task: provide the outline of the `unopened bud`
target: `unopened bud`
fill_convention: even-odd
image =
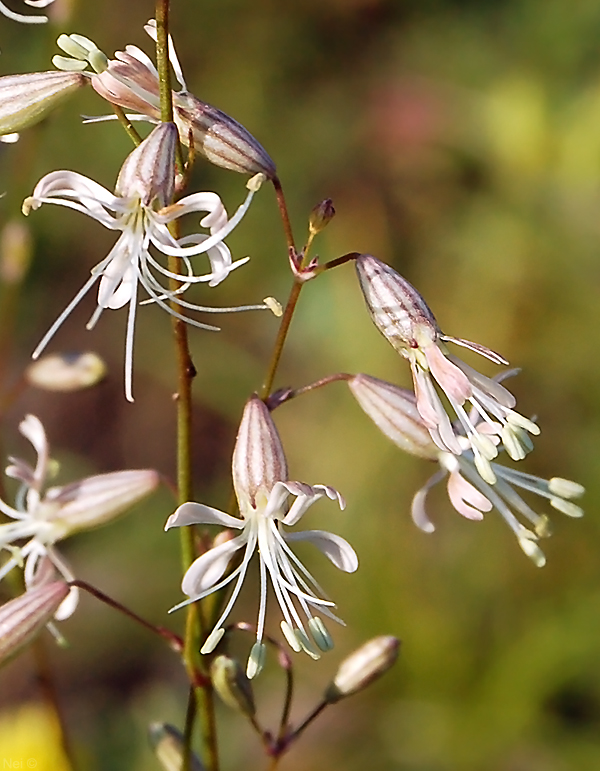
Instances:
[[[32,241],[28,227],[21,222],[12,221],[5,226],[0,237],[0,281],[5,284],[12,285],[20,284],[28,270],[32,253]]]
[[[236,660],[224,655],[218,655],[211,664],[211,675],[214,688],[224,703],[233,709],[237,710],[248,717],[254,717],[256,710],[252,687],[249,679]]]
[[[325,228],[334,217],[336,212],[331,199],[325,199],[313,208],[309,216],[309,230],[312,235],[316,235]]]
[[[215,165],[245,174],[263,173],[268,179],[273,179],[276,174],[275,164],[265,150],[243,126],[223,112],[203,102],[188,92],[173,93],[173,102],[175,119],[180,129],[181,139],[185,144],[189,144],[189,132],[193,137],[194,149]]]
[[[31,385],[48,391],[69,392],[85,389],[97,384],[105,377],[107,371],[106,364],[95,352],[85,352],[83,353],[49,354],[32,363],[26,370],[26,379]]]
[[[67,596],[69,592],[69,586],[65,582],[57,581],[27,591],[22,595],[8,602],[0,607],[0,666],[21,651],[52,618],[59,606]]]
[[[74,72],[49,71],[5,76],[0,78],[0,134],[9,134],[29,127],[41,121],[48,113],[69,96],[88,83],[88,79],[80,73]]]
[[[159,482],[159,473],[150,469],[141,470],[125,470],[93,476],[61,487],[49,488],[39,506],[39,517],[62,523],[69,534],[80,530],[98,526],[109,522],[155,489]]]
[[[287,480],[287,464],[279,435],[268,409],[255,394],[246,404],[238,432],[233,458],[233,477],[236,494],[239,502],[248,501],[254,506],[256,495],[261,488],[269,493],[277,481]]]
[[[436,460],[439,453],[417,408],[414,394],[407,390],[365,374],[358,374],[347,381],[350,389],[360,406],[382,432],[405,452],[432,460]]]
[[[326,690],[325,699],[328,703],[335,703],[341,699],[363,690],[393,666],[397,659],[400,643],[398,639],[392,636],[380,636],[370,640],[352,653],[341,664],[333,680]]]
[[[184,766],[184,737],[177,729],[167,723],[152,723],[149,728],[149,737],[152,748],[164,771],[180,771]],[[205,771],[202,763],[194,753],[190,752],[189,766],[189,771]]]

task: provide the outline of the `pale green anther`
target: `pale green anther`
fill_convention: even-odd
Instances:
[[[308,656],[314,660],[320,659],[320,655],[304,631],[300,629],[296,629],[295,632],[296,637],[303,650]]]
[[[580,497],[585,492],[585,488],[580,484],[563,478],[553,477],[548,482],[548,488],[551,493],[562,498],[567,498],[567,499]]]
[[[317,645],[323,652],[327,652],[333,649],[334,645],[333,640],[321,618],[317,617],[312,617],[308,623],[309,628]]]
[[[552,529],[549,518],[545,515],[541,515],[535,525],[534,528],[536,535],[541,538],[546,538],[552,536]]]
[[[68,36],[70,35],[61,34],[56,42],[59,48],[73,58],[81,60],[86,60],[89,52],[89,48],[85,47],[78,42],[75,35]]]
[[[487,461],[491,460],[497,457],[498,453],[498,449],[492,440],[487,436],[478,432],[476,432],[471,438],[471,443],[474,448],[475,446]]]
[[[88,58],[91,66],[96,73],[100,74],[108,69],[109,59],[100,49],[96,49],[91,51]]]
[[[540,428],[532,421],[526,418],[518,413],[510,410],[507,415],[507,420],[509,424],[522,428],[536,436],[540,434]]]
[[[88,62],[96,73],[103,73],[108,67],[108,58],[90,39],[78,34],[62,35],[57,39],[57,45],[75,61],[59,56],[53,58],[53,63],[58,69],[67,70],[84,70]]]
[[[584,514],[583,509],[575,504],[560,497],[551,497],[550,502],[552,507],[570,517],[575,518],[581,518]]]
[[[52,56],[52,64],[59,70],[70,72],[83,72],[87,67],[87,61],[66,57],[59,55]]]
[[[212,652],[216,647],[221,640],[225,633],[225,629],[221,627],[213,630],[201,648],[200,651],[201,654],[208,654]]]
[[[97,49],[97,45],[90,39],[84,36],[77,33],[74,33],[70,35],[71,40],[78,44],[84,49],[89,52]]]
[[[266,646],[262,643],[257,641],[252,647],[248,661],[246,672],[246,675],[250,681],[261,672],[264,666],[266,655]]]
[[[520,434],[525,433],[516,431],[513,427],[507,425],[502,428],[501,433],[502,442],[510,458],[516,461],[523,460],[526,456],[526,451],[522,443]]]
[[[284,619],[280,624],[281,629],[283,634],[291,648],[296,652],[300,652],[302,648],[296,637],[294,630],[291,627]]]
[[[546,561],[545,555],[539,547],[531,537],[533,534],[528,537],[519,537],[519,544],[524,552],[534,563],[538,567],[542,567],[545,565]]]
[[[490,463],[484,456],[476,452],[474,454],[474,464],[479,474],[483,480],[489,484],[494,485],[497,480],[496,476]]]

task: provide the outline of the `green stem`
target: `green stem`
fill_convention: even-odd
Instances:
[[[205,632],[206,625],[201,608],[196,602],[187,606],[187,611],[183,661],[194,688],[198,712],[202,726],[203,756],[207,771],[219,771],[219,762],[213,694],[206,657],[199,656],[200,639]],[[176,350],[178,379],[177,404],[177,458],[178,502],[182,504],[193,499],[192,466],[192,382],[196,372],[189,350],[187,327],[183,320],[173,317],[172,322]],[[159,77],[161,120],[165,122],[173,122],[173,105],[169,61],[169,0],[156,0],[155,13],[157,32],[157,68]],[[186,571],[195,558],[194,531],[190,527],[182,528],[181,537],[182,569]],[[185,738],[184,756],[191,753],[192,726],[188,727]],[[169,257],[170,272],[178,273],[180,265],[176,257]],[[185,316],[185,310],[174,301],[171,306],[180,314]],[[175,279],[170,279],[170,288],[175,291],[181,284]],[[189,713],[189,721],[193,720],[193,713]],[[182,167],[180,153],[178,163]],[[198,672],[202,680],[198,684]]]

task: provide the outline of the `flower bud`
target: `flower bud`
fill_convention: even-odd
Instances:
[[[94,352],[51,354],[42,357],[31,364],[26,370],[26,379],[31,385],[45,390],[59,392],[70,392],[88,388],[98,383],[105,377],[107,370],[105,362]]]
[[[33,248],[32,240],[29,229],[22,222],[12,221],[6,224],[0,236],[0,282],[9,285],[19,285],[26,274],[30,264]]]
[[[329,703],[334,703],[364,689],[390,669],[397,660],[400,643],[398,639],[392,636],[380,636],[370,640],[352,653],[341,664],[333,680],[328,687],[325,694],[325,700]]]
[[[126,159],[121,168],[115,187],[116,194],[125,197],[139,197],[143,206],[148,206],[157,198],[160,208],[170,204],[173,196],[175,176],[175,155],[178,138],[177,130],[174,124],[165,122],[157,125],[149,135]]]
[[[41,121],[55,107],[74,92],[88,83],[88,79],[80,73],[74,72],[48,71],[4,76],[0,78],[0,134],[9,134],[29,127]]]
[[[113,519],[154,490],[159,482],[159,473],[150,469],[142,470],[126,470],[92,476],[68,485],[48,489],[39,505],[38,518],[52,520],[55,525],[62,524],[68,534],[104,524]]]
[[[275,164],[265,150],[243,126],[223,112],[203,102],[187,91],[173,93],[173,104],[176,121],[180,129],[181,139],[185,144],[189,144],[189,133],[192,132],[194,149],[215,165],[245,174],[263,173],[268,179],[273,179],[276,174]]]
[[[238,432],[233,457],[233,476],[235,491],[242,508],[242,501],[250,501],[252,506],[256,507],[256,495],[261,490],[267,496],[276,483],[287,479],[287,464],[280,438],[269,411],[263,402],[255,394],[246,404]]]
[[[22,595],[6,603],[0,607],[0,666],[15,655],[36,636],[39,631],[50,621],[59,606],[69,593],[69,587],[67,583],[60,581],[55,581],[27,591]]]
[[[149,728],[149,738],[155,754],[161,765],[164,771],[180,771],[184,767],[183,760],[184,739],[182,734],[174,727],[165,723],[152,723]],[[189,771],[205,771],[201,762],[194,753],[190,754]]]
[[[382,432],[403,450],[413,455],[433,460],[437,459],[439,451],[432,440],[430,434],[421,417],[416,405],[416,398],[412,392],[365,374],[358,374],[347,381],[350,389],[360,406]]]
[[[309,216],[309,230],[312,235],[316,235],[325,228],[334,217],[336,212],[331,199],[325,199],[313,208]]]
[[[211,673],[213,685],[223,702],[231,708],[239,711],[244,715],[251,718],[255,715],[256,709],[252,687],[249,679],[236,660],[224,655],[218,655],[211,664]]]

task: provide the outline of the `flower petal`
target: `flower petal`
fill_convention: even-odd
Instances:
[[[246,543],[248,537],[244,534],[243,534],[211,549],[196,559],[184,575],[181,586],[183,592],[190,598],[196,597],[212,587],[224,574],[234,553]]]
[[[321,552],[327,556],[334,565],[345,572],[354,572],[358,567],[358,558],[355,551],[346,540],[336,535],[326,531],[316,530],[309,530],[296,533],[284,533],[285,540],[289,542],[308,541],[318,548]]]
[[[188,526],[198,524],[214,524],[229,528],[242,529],[245,521],[221,511],[205,505],[193,502],[186,502],[180,506],[168,519],[165,525],[165,531],[173,527]]]
[[[458,471],[452,471],[449,476],[447,489],[450,500],[453,506],[460,514],[469,519],[475,520],[479,520],[483,519],[483,512],[489,512],[492,508],[492,503],[468,481],[464,479]]]

